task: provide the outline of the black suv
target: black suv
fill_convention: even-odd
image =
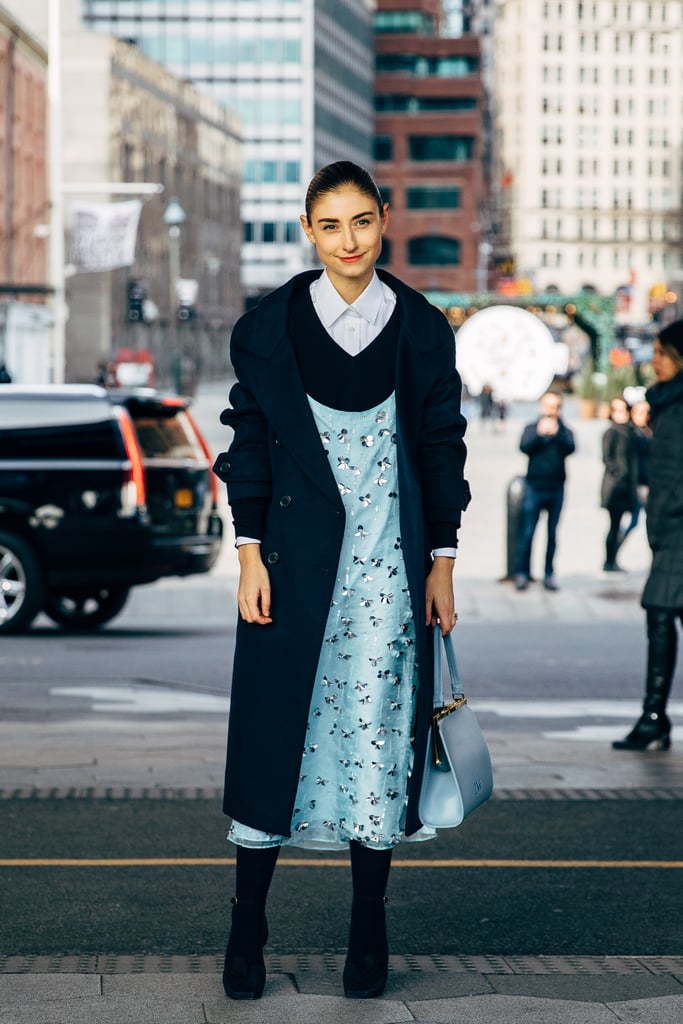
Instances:
[[[41,609],[64,629],[93,629],[110,620],[122,609],[131,587],[167,576],[207,572],[219,557],[223,524],[217,512],[217,493],[210,452],[189,411],[189,400],[148,390],[118,392],[85,385],[36,387],[0,386],[0,634],[25,631]]]

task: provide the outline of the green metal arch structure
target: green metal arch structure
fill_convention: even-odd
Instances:
[[[508,305],[526,309],[530,311],[554,309],[564,311],[589,337],[595,368],[603,372],[607,371],[609,364],[609,352],[614,342],[614,299],[585,291],[574,295],[564,295],[552,292],[529,295],[508,296],[491,293],[452,293],[437,291],[425,291],[424,295],[431,303],[443,309],[448,316],[449,309],[461,308],[469,316],[481,309],[499,305]]]

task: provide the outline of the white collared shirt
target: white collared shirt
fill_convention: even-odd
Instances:
[[[310,293],[314,308],[320,321],[334,341],[349,355],[356,355],[363,351],[381,332],[389,321],[396,304],[396,295],[375,273],[363,292],[352,304],[348,304],[337,291],[324,269],[320,277],[315,279],[310,286]]]

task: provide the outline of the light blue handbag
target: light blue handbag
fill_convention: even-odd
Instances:
[[[452,634],[442,637],[437,626],[434,632],[434,711],[418,808],[419,817],[424,825],[434,828],[445,828],[459,826],[464,819],[491,796],[493,789],[492,767],[488,748],[475,714],[467,704],[458,671]],[[451,703],[443,705],[442,648],[445,649],[452,696]]]

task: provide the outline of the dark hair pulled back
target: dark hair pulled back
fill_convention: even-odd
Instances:
[[[318,200],[330,193],[347,186],[354,187],[374,201],[381,215],[383,208],[383,201],[377,185],[368,171],[353,162],[343,160],[326,165],[317,172],[310,182],[306,193],[305,202],[306,216],[310,224],[313,207]]]

